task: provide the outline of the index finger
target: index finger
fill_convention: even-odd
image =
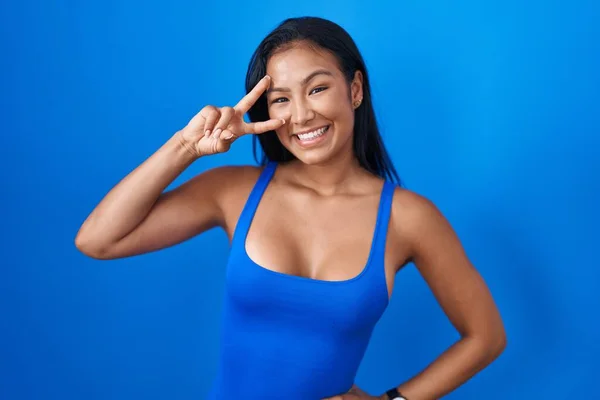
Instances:
[[[266,91],[270,84],[270,76],[265,75],[255,86],[252,90],[237,103],[234,108],[240,112],[242,116],[252,107],[264,92]]]

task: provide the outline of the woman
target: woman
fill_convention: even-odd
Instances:
[[[397,175],[381,141],[372,106],[367,71],[353,39],[337,24],[318,18],[287,19],[261,42],[250,63],[246,80],[247,95],[233,107],[206,106],[154,154],[114,187],[93,211],[79,230],[75,243],[83,253],[98,259],[111,259],[141,254],[174,245],[216,226],[223,228],[232,242],[228,261],[219,370],[209,398],[290,399],[436,399],[458,387],[499,355],[506,344],[501,319],[485,283],[469,261],[451,226],[430,201],[397,185]],[[414,262],[462,338],[417,376],[377,397],[370,396],[352,384],[373,328],[388,304],[397,271],[410,262]],[[227,151],[233,142],[243,134],[255,134],[264,153],[262,166],[222,167],[202,173],[172,191],[163,192],[195,159]],[[251,123],[242,119],[248,111]]]

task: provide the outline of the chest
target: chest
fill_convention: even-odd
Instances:
[[[348,280],[359,275],[365,267],[371,254],[374,235],[378,224],[380,198],[379,193],[357,196],[335,196],[323,197],[307,193],[283,193],[280,189],[274,188],[265,193],[257,208],[247,233],[245,247],[248,256],[261,267],[277,272],[319,280],[334,281]]]

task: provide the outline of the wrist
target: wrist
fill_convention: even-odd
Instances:
[[[404,396],[398,389],[399,388],[392,388],[381,395],[380,399],[383,400],[396,400],[394,399],[410,400]]]
[[[182,135],[182,131],[178,130],[173,136],[170,141],[171,147],[174,152],[177,159],[186,164],[190,164],[200,157],[190,144],[186,142]]]

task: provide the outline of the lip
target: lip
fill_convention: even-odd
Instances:
[[[329,124],[325,124],[327,125],[324,125],[317,127],[305,130],[300,132],[296,132],[291,135],[292,136],[296,136],[298,135],[307,133],[312,132],[319,129],[324,128],[328,126],[329,126]]]
[[[293,136],[292,141],[301,148],[306,150],[321,146],[325,142],[329,140],[329,130],[331,130],[331,125],[327,125],[328,129],[324,134],[307,140],[300,140],[298,136]]]

